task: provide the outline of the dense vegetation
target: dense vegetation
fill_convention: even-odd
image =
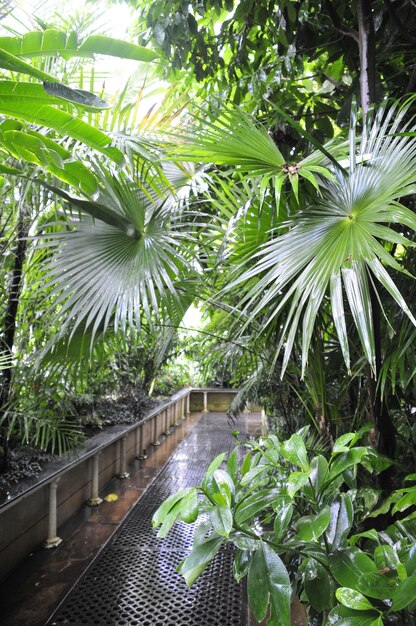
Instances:
[[[1,454],[4,468],[10,442],[24,441],[61,451],[77,442],[85,410],[108,392],[120,397],[138,389],[167,393],[176,385],[192,382],[184,366],[187,358],[197,363],[200,382],[240,386],[233,416],[251,399],[265,405],[273,434],[252,446],[240,470],[236,459],[228,462],[228,474],[216,464],[201,487],[214,531],[182,569],[191,582],[225,539],[238,545],[237,578],[248,573],[253,598],[262,596],[252,581],[267,575],[276,580],[253,612],[261,620],[271,597],[271,625],[289,623],[289,595],[311,604],[310,623],[324,623],[331,606],[330,625],[411,623],[415,584],[414,463],[416,456],[414,270],[415,253],[416,129],[414,118],[416,8],[411,0],[321,0],[200,0],[129,1],[135,26],[124,42],[92,31],[92,18],[70,22],[56,16],[39,19],[30,30],[8,26],[0,40],[1,302]],[[114,96],[102,89],[100,66],[94,55],[112,55],[138,63],[128,83]],[[194,519],[198,513],[193,490],[163,510],[169,521]],[[184,336],[184,317],[191,304],[203,311],[204,328]],[[146,109],[146,92],[163,80],[167,90],[163,103]],[[358,584],[331,564],[344,554],[348,558]],[[325,592],[314,605],[315,586],[323,576]],[[346,524],[336,532],[332,527],[344,507]],[[241,501],[252,503],[247,516],[241,515]]]

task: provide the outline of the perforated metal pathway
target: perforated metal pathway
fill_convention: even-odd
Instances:
[[[47,626],[70,624],[129,626],[245,626],[247,622],[244,589],[235,582],[232,573],[232,551],[228,548],[220,552],[193,587],[188,589],[183,579],[174,569],[186,554],[192,543],[194,527],[177,523],[166,539],[158,539],[151,527],[151,518],[157,507],[170,495],[180,489],[198,484],[212,459],[221,452],[231,450],[234,445],[230,427],[224,413],[211,413],[204,416],[187,437],[178,447],[163,470],[142,497],[115,534],[48,622]],[[243,425],[239,423],[240,432]]]

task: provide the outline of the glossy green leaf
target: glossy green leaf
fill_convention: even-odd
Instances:
[[[342,606],[338,606],[330,611],[327,621],[327,626],[379,626],[379,614],[375,611],[358,611]]]
[[[329,506],[324,506],[318,514],[300,517],[296,523],[298,536],[304,541],[316,541],[326,530],[330,522],[331,514]]]
[[[310,464],[310,472],[309,481],[310,485],[306,484],[304,488],[304,492],[310,500],[318,499],[320,495],[327,476],[328,468],[328,463],[323,455],[317,455],[312,460]]]
[[[404,495],[397,501],[392,510],[393,515],[398,512],[405,510],[410,507],[416,505],[416,486],[412,490]]]
[[[304,485],[308,483],[310,474],[309,470],[307,473],[301,472],[294,472],[290,474],[287,483],[287,492],[290,497],[295,497],[294,496]]]
[[[203,485],[205,486],[214,473],[220,466],[224,460],[226,452],[220,454],[216,457],[213,460],[210,464],[207,470],[203,481]]]
[[[374,559],[376,567],[380,570],[383,570],[387,568],[394,569],[399,561],[398,555],[393,547],[387,544],[383,544],[376,547],[374,553]]]
[[[279,495],[280,493],[280,489],[264,489],[254,493],[240,501],[235,508],[235,519],[237,524],[241,524],[257,515],[264,510],[270,508]]]
[[[285,458],[295,465],[300,467],[304,470],[307,470],[309,465],[308,461],[306,448],[303,440],[300,436],[295,433],[288,440],[284,441],[281,445],[280,452],[284,458]]]
[[[203,543],[193,547],[191,552],[178,566],[177,570],[185,579],[187,585],[191,587],[207,566],[211,562],[218,552],[225,538],[216,536],[211,538],[210,538]]]
[[[331,572],[337,581],[343,586],[357,590],[359,578],[368,573],[377,572],[377,568],[369,556],[357,548],[349,548],[338,550],[328,557]]]
[[[328,608],[330,606],[331,594],[330,576],[327,570],[319,563],[314,559],[308,559],[303,568],[303,575],[304,587],[309,603],[316,611],[321,612]]]
[[[220,535],[228,538],[233,527],[233,517],[229,506],[225,505],[216,505],[210,515],[212,524],[215,531]]]
[[[370,610],[374,608],[373,606],[365,596],[356,590],[345,587],[341,587],[336,590],[336,596],[338,600],[343,606],[356,610]]]
[[[291,591],[289,577],[286,569],[280,558],[270,547],[262,542],[254,555],[248,574],[248,599],[251,610],[258,621],[264,620],[269,602],[269,600],[275,614],[279,616],[280,626],[290,626],[290,595]]]
[[[153,528],[155,528],[164,522],[166,517],[179,502],[191,492],[196,490],[192,488],[188,488],[180,491],[174,494],[165,500],[162,504],[156,511],[153,515],[152,520],[152,524]],[[177,518],[175,516],[175,521]]]
[[[416,545],[413,545],[410,549],[405,559],[404,560],[404,564],[406,568],[407,574],[409,576],[416,574]]]
[[[273,503],[272,505],[275,512],[274,528],[275,540],[278,542],[282,540],[287,530],[292,519],[294,509],[292,504],[289,498],[282,497],[278,497]]]
[[[53,81],[55,80],[53,76],[33,66],[5,50],[0,47],[0,67],[16,73],[26,74],[42,80]]]
[[[331,504],[330,511],[330,520],[326,535],[328,544],[333,551],[338,549],[343,546],[353,524],[353,508],[349,494],[342,494]]]
[[[330,468],[328,480],[325,482],[328,484],[350,467],[352,467],[360,463],[361,459],[367,455],[367,448],[363,447],[358,447],[351,449],[347,452],[340,453],[334,458],[330,464]]]
[[[392,595],[392,602],[391,611],[399,611],[416,601],[416,575],[412,575],[405,580],[400,582],[395,590]]]
[[[240,484],[243,486],[248,486],[252,484],[256,479],[264,474],[263,478],[267,481],[267,472],[271,469],[270,465],[266,464],[260,464],[248,470],[241,479]]]
[[[396,584],[394,580],[390,579],[384,574],[376,572],[363,574],[358,580],[357,585],[358,590],[363,594],[372,598],[383,600],[392,598],[393,593],[396,587]]]
[[[37,91],[33,97],[29,97],[29,90],[16,88],[15,93],[9,92],[9,88],[5,89],[4,84],[0,84],[0,113],[55,130],[60,135],[71,137],[100,152],[116,162],[121,163],[123,159],[122,153],[116,148],[110,146],[112,140],[103,132],[79,118],[48,104],[46,100],[41,102]]]
[[[234,480],[236,475],[238,467],[238,457],[237,448],[235,448],[230,454],[228,457],[227,462],[227,470],[231,477],[232,477]]]

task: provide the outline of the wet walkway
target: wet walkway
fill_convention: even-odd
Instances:
[[[112,481],[105,492],[118,492],[119,500],[112,502],[105,502],[97,509],[85,509],[71,525],[79,528],[67,528],[68,539],[48,559],[44,552],[36,553],[0,590],[3,595],[2,624],[9,626],[50,626],[65,624],[110,624],[116,626],[242,626],[246,624],[246,606],[243,587],[236,584],[232,575],[232,555],[229,549],[223,550],[190,590],[174,569],[189,550],[194,532],[194,527],[178,523],[165,539],[158,539],[151,527],[151,517],[162,501],[177,490],[199,483],[210,462],[218,453],[230,451],[235,444],[224,412],[204,414],[194,414],[143,463],[132,468],[131,478],[124,481]],[[243,416],[237,426],[242,435],[259,427],[259,418],[254,414]],[[130,513],[119,523],[130,508]]]

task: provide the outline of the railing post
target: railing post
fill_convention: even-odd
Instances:
[[[44,544],[44,547],[48,549],[58,546],[62,542],[61,538],[57,536],[57,493],[58,483],[60,479],[58,478],[50,482],[49,489],[49,501],[48,524],[48,534],[47,539]]]
[[[143,432],[144,426],[143,422],[139,427],[138,432],[139,430],[139,442],[138,455],[137,452],[137,447],[136,450],[136,454],[138,459],[141,460],[145,460],[147,457],[146,451],[144,448],[144,434]]]
[[[129,477],[129,473],[127,472],[126,457],[126,452],[127,436],[123,436],[120,440],[120,454],[119,471],[116,478],[122,479],[126,479]]]
[[[261,413],[261,433],[262,435],[266,435],[268,434],[267,419],[266,413],[264,408],[262,408]]]
[[[178,420],[178,405],[177,401],[176,401],[173,406],[174,412],[174,417],[175,419],[174,424],[176,427],[180,425],[180,424]]]
[[[158,418],[159,414],[156,414],[153,418],[153,440],[152,445],[155,446],[159,446],[160,444],[160,442],[158,438]]]
[[[205,413],[209,412],[208,411],[208,393],[205,391],[203,392],[204,396],[204,407],[202,412]]]
[[[190,394],[189,392],[186,398],[186,415],[190,415],[191,411],[190,410]]]
[[[99,461],[100,451],[92,457],[92,468],[91,491],[91,496],[87,502],[88,506],[97,506],[103,501],[99,496]]]
[[[184,420],[186,419],[185,408],[185,399],[183,398],[181,398],[179,402],[180,402],[181,415],[181,419]]]
[[[164,411],[164,418],[165,422],[164,426],[165,430],[164,434],[167,436],[171,435],[169,420],[169,415],[167,407]]]

